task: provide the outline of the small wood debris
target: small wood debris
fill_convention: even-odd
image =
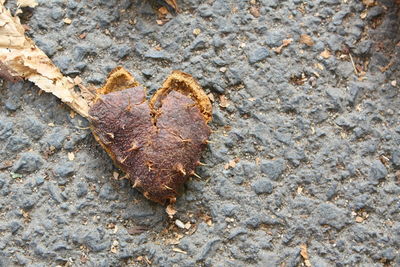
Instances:
[[[177,212],[173,204],[171,204],[166,207],[166,212],[170,218],[174,218],[173,217]]]
[[[75,117],[76,113],[75,112],[71,110],[70,112],[70,116],[73,120]]]
[[[181,249],[174,247],[176,248],[171,249],[175,252],[181,253],[186,255],[187,253],[187,252]]]
[[[221,95],[220,96],[220,107],[225,108],[227,108],[230,104],[227,98],[225,97],[227,96]]]
[[[235,168],[237,163],[241,160],[238,158],[234,158],[236,159],[231,160],[227,163],[225,164],[224,169],[226,169],[226,170],[230,168]]]
[[[394,61],[390,61],[392,62],[389,62],[386,66],[380,67],[379,68],[382,73],[386,72],[394,63]]]
[[[300,37],[300,43],[305,44],[308,46],[312,46],[314,45],[314,41],[313,41],[312,37],[306,34],[302,34]]]
[[[72,23],[72,20],[68,18],[65,18],[63,21],[64,23],[69,25],[70,24]]]
[[[309,258],[308,252],[307,250],[307,246],[306,244],[302,244],[301,246],[300,244],[300,251],[301,249],[300,253],[303,258],[304,262],[304,263],[307,267],[311,267],[312,266],[310,261]]]
[[[297,190],[297,194],[301,194],[303,191],[303,187],[298,187]]]
[[[382,164],[386,165],[386,166],[390,164],[390,159],[384,155],[381,155],[379,158],[379,159],[382,163]]]
[[[87,35],[87,33],[83,33],[79,35],[80,40],[81,39],[85,39]]]
[[[326,59],[330,58],[331,56],[331,52],[330,54],[329,50],[325,49],[324,51],[320,53],[320,56]]]
[[[358,223],[362,223],[364,220],[365,219],[359,216],[358,215],[355,219],[356,222]]]
[[[291,39],[285,39],[282,41],[282,45],[281,46],[272,48],[272,49],[275,53],[279,54],[281,53],[283,48],[288,46],[292,43],[293,39],[289,38]]]

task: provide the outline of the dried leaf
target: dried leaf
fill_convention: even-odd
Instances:
[[[25,31],[20,22],[19,17],[13,17],[9,11],[2,5],[0,5],[0,37],[0,62],[2,62],[0,73],[3,73],[3,76],[21,77],[35,83],[38,87],[44,91],[55,95],[81,115],[87,117],[89,108],[89,104],[84,98],[74,91],[74,84],[72,79],[63,76],[60,71],[44,53],[35,45],[33,41],[24,35]],[[7,72],[4,76],[4,68]]]
[[[17,0],[17,5],[20,7],[29,7],[33,8],[37,6],[38,4],[36,0]]]
[[[302,34],[300,37],[300,43],[301,43],[305,44],[309,46],[313,46],[314,44],[314,42],[312,38],[310,38],[312,37],[306,34]]]

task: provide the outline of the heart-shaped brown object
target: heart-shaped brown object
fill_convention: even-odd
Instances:
[[[163,87],[159,89],[149,102],[146,99],[145,91],[123,68],[118,68],[111,73],[105,86],[98,91],[97,97],[89,112],[93,133],[97,140],[105,149],[115,162],[127,175],[133,186],[142,192],[146,198],[162,204],[174,202],[186,180],[193,174],[196,167],[199,163],[200,156],[207,143],[211,130],[207,124],[211,119],[211,103],[201,88],[191,76],[182,72],[176,71],[164,82]]]

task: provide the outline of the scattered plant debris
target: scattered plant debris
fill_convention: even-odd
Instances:
[[[13,17],[3,5],[4,1],[0,5],[0,60],[0,77],[13,82],[22,78],[31,81],[44,91],[54,95],[92,123],[92,131],[98,141],[121,169],[127,173],[125,177],[132,181],[134,187],[141,191],[146,198],[162,204],[173,204],[183,185],[188,178],[193,175],[197,176],[194,171],[197,165],[200,165],[199,159],[202,151],[206,146],[211,130],[207,124],[212,119],[212,105],[206,94],[191,75],[175,70],[167,79],[162,86],[148,102],[145,97],[145,89],[124,69],[120,67],[111,72],[104,86],[94,94],[81,84],[81,79],[73,79],[63,76],[60,71],[46,55],[27,37],[18,17]],[[166,211],[172,217],[176,212],[172,205]],[[177,10],[176,1],[163,0]],[[69,160],[74,160],[74,154],[69,154]],[[75,85],[80,87],[80,91],[76,90]]]

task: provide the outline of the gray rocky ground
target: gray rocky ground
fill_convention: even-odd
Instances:
[[[187,183],[185,192],[176,205],[178,212],[173,221],[169,219],[162,206],[149,202],[126,182],[113,179],[118,170],[90,134],[87,120],[71,113],[69,108],[54,97],[43,93],[29,83],[0,84],[0,266],[127,266],[307,266],[400,266],[400,103],[399,86],[400,22],[394,1],[380,0],[371,8],[356,0],[279,1],[275,0],[177,0],[183,11],[164,26],[157,25],[153,10],[144,1],[112,0],[39,0],[39,6],[23,14],[23,22],[29,25],[29,34],[66,74],[96,85],[103,83],[108,72],[118,65],[124,66],[153,93],[172,70],[179,69],[192,74],[214,98],[213,141],[201,160],[208,164],[197,170],[202,179],[194,178]],[[275,48],[291,37],[292,42],[279,53]],[[305,243],[310,263],[299,253]],[[72,24],[64,23],[65,18],[72,19]]]

